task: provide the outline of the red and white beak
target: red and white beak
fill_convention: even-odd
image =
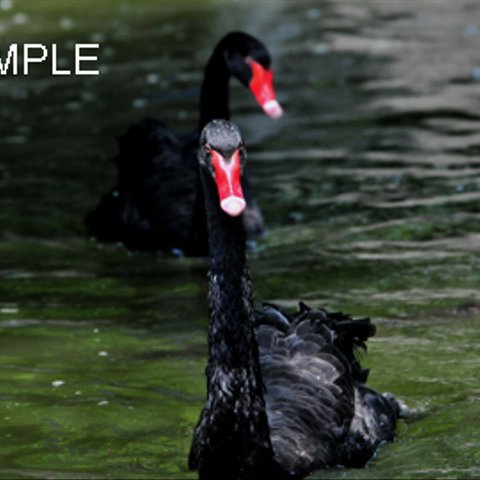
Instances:
[[[252,79],[249,84],[249,87],[258,102],[267,115],[273,118],[278,118],[283,114],[283,110],[276,98],[273,86],[273,73],[271,69],[266,69],[259,63],[247,56],[246,61],[250,66],[252,70]]]
[[[215,175],[215,181],[217,186],[221,208],[224,212],[233,217],[239,216],[246,209],[246,204],[241,185],[241,158],[238,148],[228,160],[216,151],[211,148],[210,153]]]

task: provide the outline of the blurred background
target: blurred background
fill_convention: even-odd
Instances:
[[[196,126],[199,90],[206,62],[217,40],[230,30],[244,30],[263,40],[272,55],[277,95],[286,112],[277,122],[265,117],[244,87],[231,81],[231,113],[243,131],[249,153],[248,171],[268,223],[269,234],[254,245],[249,256],[257,299],[293,308],[297,300],[374,319],[378,332],[364,361],[371,370],[371,386],[397,395],[418,412],[418,421],[401,422],[397,442],[384,446],[366,469],[321,471],[312,478],[474,478],[480,476],[479,395],[480,298],[478,294],[480,253],[480,2],[471,1],[226,1],[172,2],[137,0],[126,1],[0,0],[0,50],[3,59],[9,43],[58,44],[59,68],[71,67],[75,43],[100,43],[98,77],[52,77],[48,67],[32,65],[30,76],[0,76],[0,478],[194,478],[185,465],[192,434],[204,398],[207,330],[206,283],[207,261],[163,254],[131,253],[118,246],[96,244],[87,237],[82,218],[115,182],[116,136],[144,117],[159,118],[181,133]]]

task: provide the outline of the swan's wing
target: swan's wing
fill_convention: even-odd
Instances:
[[[266,315],[257,318],[257,331],[263,378],[266,387],[267,410],[274,449],[280,463],[289,471],[296,474],[304,474],[315,469],[338,464],[362,466],[371,456],[379,443],[393,438],[397,416],[389,399],[364,386],[368,371],[361,368],[354,352],[359,348],[365,348],[365,341],[376,332],[369,319],[356,319],[341,313],[330,313],[324,310],[313,310],[301,303],[299,313],[289,316],[282,314],[277,307],[270,305]],[[279,314],[290,322],[290,327],[286,330],[283,322],[278,321]]]
[[[263,379],[266,389],[267,414],[271,431],[271,438],[278,461],[285,469],[293,474],[305,474],[315,469],[336,464],[336,447],[344,441],[354,414],[354,392],[350,365],[334,344],[335,333],[321,320],[315,322],[307,319],[294,322],[287,334],[270,325],[260,325],[257,330]]]
[[[130,126],[124,134],[120,135],[117,139],[119,150],[119,154],[115,160],[119,170],[128,174],[137,175],[139,170],[148,168],[155,158],[167,155],[172,151],[180,150],[181,141],[175,133],[163,122],[153,119],[144,119],[140,123]]]
[[[399,402],[390,394],[381,394],[359,383],[355,388],[355,413],[351,424],[349,433],[345,441],[338,450],[339,456],[338,462],[343,465],[353,467],[361,467],[369,460],[378,446],[384,442],[391,441],[395,438],[396,424],[401,410]]]
[[[118,185],[121,190],[129,193],[133,200],[137,202],[140,210],[150,217],[154,215],[153,211],[184,208],[183,202],[189,198],[195,190],[196,170],[196,153],[194,148],[184,149],[184,143],[163,122],[147,119],[138,124],[131,126],[126,133],[118,138],[120,152],[116,159],[119,178]]]
[[[119,140],[120,153],[117,159],[120,189],[127,192],[136,204],[142,218],[147,218],[151,225],[151,233],[162,248],[175,247],[185,250],[194,235],[196,210],[195,206],[198,193],[196,158],[196,144],[198,139],[195,134],[181,139],[163,123],[155,120],[144,120],[143,122],[130,128]]]
[[[101,225],[108,225],[109,235],[115,237],[107,240],[124,242],[129,248],[153,250],[177,247],[185,250],[195,233],[195,205],[198,187],[195,160],[195,134],[191,138],[179,139],[164,123],[154,120],[146,120],[130,127],[127,132],[118,138],[120,152],[115,160],[118,168],[118,178],[117,187],[104,197],[98,206],[87,218],[87,224],[92,234],[102,239],[98,233]]]

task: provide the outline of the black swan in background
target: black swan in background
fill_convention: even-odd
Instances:
[[[87,215],[85,219],[89,234],[101,241],[112,242],[121,242],[128,248],[134,250],[152,250],[179,249],[189,255],[205,255],[208,251],[205,214],[196,164],[196,155],[199,133],[206,124],[215,118],[229,119],[229,79],[231,74],[251,90],[259,104],[268,115],[274,118],[281,116],[282,110],[275,97],[270,55],[264,45],[254,37],[241,32],[232,32],[223,37],[215,48],[206,68],[201,92],[199,128],[187,136],[179,137],[160,121],[147,119],[132,127],[118,139],[120,153],[116,159],[118,170],[117,185],[102,198],[98,206]],[[245,228],[250,235],[263,231],[263,217],[246,183],[246,195],[249,200],[249,207],[244,216]]]
[[[281,479],[301,478],[316,469],[335,465],[362,466],[370,459],[379,443],[393,439],[400,408],[399,403],[389,394],[382,395],[366,386],[368,371],[361,367],[355,356],[356,348],[365,348],[365,341],[376,332],[369,319],[356,319],[341,313],[329,313],[322,309],[312,309],[301,302],[298,313],[287,315],[271,304],[264,307],[264,312],[254,312],[250,278],[245,255],[245,233],[240,214],[245,207],[240,181],[246,151],[238,129],[231,121],[215,120],[207,125],[201,135],[198,160],[204,195],[208,228],[211,269],[209,276],[209,305],[210,309],[209,356],[207,371],[207,400],[194,434],[189,460],[189,468],[198,470],[200,479],[210,480]]]

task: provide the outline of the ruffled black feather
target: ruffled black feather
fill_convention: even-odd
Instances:
[[[366,386],[368,371],[361,367],[357,353],[366,349],[367,339],[375,334],[375,328],[368,318],[355,319],[343,313],[311,308],[302,302],[296,312],[286,313],[273,304],[265,304],[263,311],[254,312],[250,276],[245,259],[245,233],[240,219],[226,216],[220,208],[215,185],[207,166],[201,173],[209,232],[211,263],[209,294],[210,311],[209,356],[207,371],[207,400],[194,434],[189,461],[190,468],[198,470],[201,479],[261,480],[266,479],[299,479],[317,469],[339,465],[359,467],[370,459],[378,445],[394,438],[399,409],[398,403],[391,394],[382,395]],[[202,166],[208,162],[208,154],[198,149]],[[224,123],[219,121],[211,129],[216,132]],[[225,135],[235,127],[228,123]],[[208,125],[201,137],[208,137]]]

